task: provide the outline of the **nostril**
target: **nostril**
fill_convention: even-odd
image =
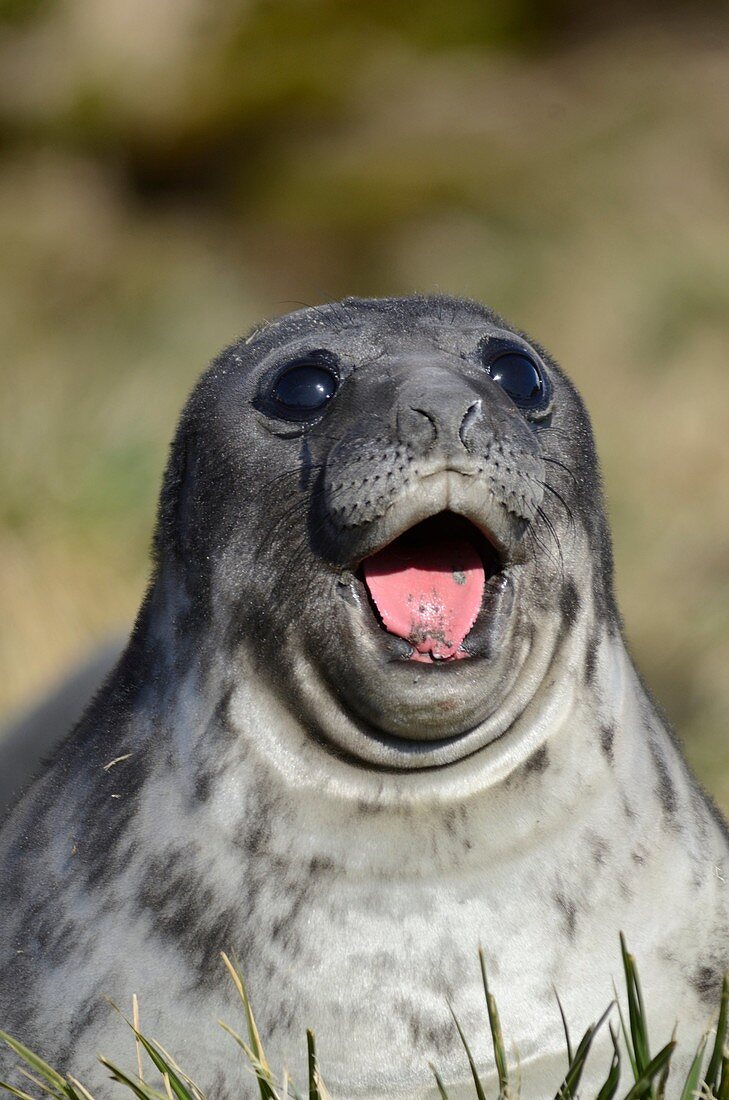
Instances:
[[[418,416],[422,416],[429,422],[433,429],[437,432],[438,428],[435,414],[427,409],[412,404],[409,409]]]
[[[468,409],[464,416],[459,429],[459,437],[462,443],[466,445],[467,436],[473,425],[481,417],[481,408],[482,404],[481,399],[477,399]]]
[[[398,428],[401,438],[409,444],[413,444],[422,451],[429,449],[434,443],[439,433],[435,415],[428,409],[414,403],[408,403],[398,411]]]

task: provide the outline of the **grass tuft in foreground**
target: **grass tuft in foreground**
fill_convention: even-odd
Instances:
[[[627,996],[627,1020],[616,998],[597,1022],[588,1027],[575,1049],[564,1012],[558,999],[564,1030],[568,1068],[554,1095],[554,1100],[577,1100],[580,1082],[594,1039],[617,1003],[620,1033],[608,1024],[614,1053],[605,1081],[591,1100],[616,1100],[621,1080],[622,1060],[620,1040],[621,1034],[631,1071],[628,1084],[618,1100],[664,1100],[676,1042],[674,1038],[655,1054],[651,1052],[646,1013],[636,965],[621,933],[620,941]],[[209,1100],[160,1044],[141,1033],[135,998],[132,1021],[126,1020],[134,1036],[137,1052],[137,1073],[125,1072],[105,1058],[100,1059],[114,1081],[140,1100]],[[724,976],[715,1035],[707,1061],[710,1032],[701,1039],[680,1092],[680,1100],[729,1100],[729,1054],[727,1028],[729,1021],[729,976]],[[305,1100],[284,1070],[280,1082],[269,1065],[239,966],[225,954],[221,956],[241,1000],[247,1029],[247,1039],[220,1020],[220,1024],[242,1050],[257,1081],[261,1100]],[[38,1100],[47,1096],[57,1100],[96,1100],[86,1087],[71,1074],[63,1075],[18,1040],[0,1030],[0,1039],[18,1056],[21,1074],[34,1093],[0,1080],[0,1088],[20,1100]],[[518,1100],[519,1089],[508,1063],[496,1001],[489,988],[483,951],[479,953],[486,1009],[499,1088],[491,1100]],[[320,1071],[313,1032],[307,1030],[308,1078],[307,1100],[331,1100]],[[473,1080],[476,1100],[489,1100],[463,1029],[451,1009]],[[441,1100],[449,1100],[448,1089],[436,1067],[430,1065]],[[155,1071],[155,1085],[145,1079],[144,1054]]]

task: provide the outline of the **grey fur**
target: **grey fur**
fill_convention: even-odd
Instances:
[[[220,1098],[255,1094],[215,1019],[234,1015],[217,956],[221,949],[238,951],[275,1065],[285,1062],[301,1078],[304,1026],[316,1028],[322,1065],[335,1096],[434,1097],[427,1059],[436,1059],[455,1098],[472,1091],[447,1006],[449,998],[490,1075],[476,947],[487,949],[507,1035],[520,1054],[525,1097],[553,1092],[563,1068],[563,1038],[551,986],[558,986],[576,1032],[600,1015],[619,971],[617,932],[622,928],[640,961],[655,1044],[667,1041],[678,1015],[686,1051],[710,1023],[717,976],[729,960],[728,849],[724,824],[700,790],[626,655],[613,598],[611,553],[589,420],[574,388],[547,354],[484,307],[454,298],[419,298],[345,302],[296,312],[236,343],[216,360],[188,401],[174,442],[160,505],[154,577],[130,642],[113,676],[81,722],[6,821],[0,839],[0,1023],[94,1084],[97,1049],[129,1063],[131,1049],[102,996],[127,1004],[138,993],[145,1026]],[[429,668],[404,660],[406,649],[378,626],[357,576],[357,562],[417,521],[448,509],[488,530],[505,563],[467,640],[472,659]],[[335,358],[342,386],[322,415],[304,426],[281,417],[270,401],[271,383],[285,364],[316,351]],[[486,373],[481,359],[490,346],[523,348],[540,358],[553,390],[549,411],[527,418]]]

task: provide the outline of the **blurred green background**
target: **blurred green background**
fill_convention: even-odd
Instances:
[[[729,810],[729,431],[729,10],[721,3],[592,6],[564,1],[394,3],[334,0],[0,0],[0,322],[3,336],[0,453],[1,714],[17,712],[70,663],[133,617],[145,583],[156,493],[176,415],[195,376],[217,349],[261,318],[341,295],[441,290],[482,298],[549,346],[585,394],[595,424],[615,537],[618,586],[628,637],[640,667],[677,727],[703,780]]]

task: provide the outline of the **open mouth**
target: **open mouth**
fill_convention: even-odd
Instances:
[[[485,535],[467,519],[450,512],[442,512],[415,525],[361,563],[361,576],[377,619],[385,631],[404,640],[411,647],[410,660],[428,663],[454,661],[470,657],[468,637],[482,610],[487,587],[502,570],[503,564],[497,551]]]

